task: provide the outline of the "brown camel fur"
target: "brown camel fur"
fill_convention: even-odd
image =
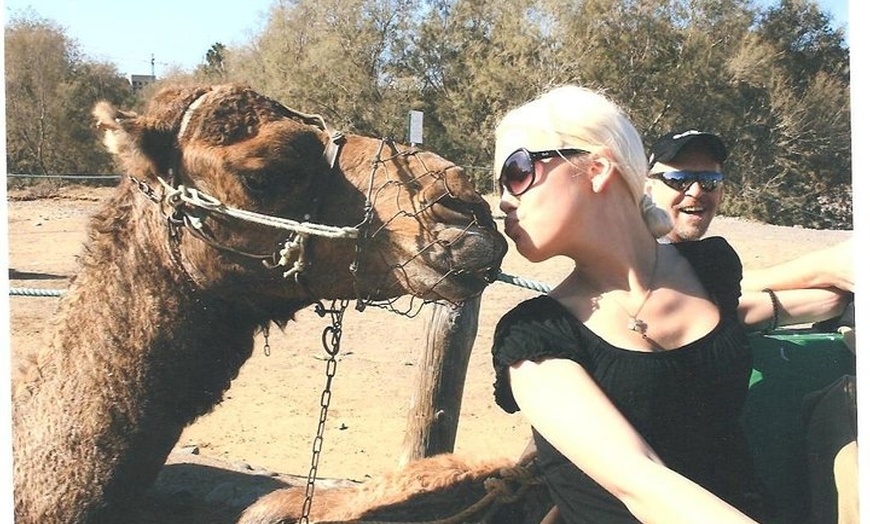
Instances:
[[[446,520],[453,522],[472,522],[496,524],[537,524],[552,505],[541,477],[533,466],[515,467],[515,461],[506,459],[472,462],[452,454],[445,454],[412,462],[400,470],[373,478],[356,487],[323,489],[314,491],[309,518],[312,523],[353,522],[428,522]],[[299,519],[305,498],[305,487],[280,489],[264,496],[244,511],[237,524],[276,524],[295,522]]]
[[[184,427],[216,406],[252,350],[254,332],[273,322],[283,325],[300,309],[320,299],[349,298],[383,299],[409,293],[431,299],[461,300],[479,293],[496,273],[507,244],[496,230],[488,207],[459,168],[432,153],[402,154],[407,149],[374,139],[349,135],[341,146],[334,169],[328,165],[330,136],[325,127],[241,85],[168,88],[157,94],[141,116],[100,103],[94,112],[106,143],[127,176],[91,221],[78,272],[61,302],[51,345],[27,361],[13,385],[14,512],[18,524],[57,524],[122,522],[131,502],[152,483]],[[157,178],[197,189],[236,209],[335,226],[363,226],[363,240],[310,238],[305,252],[308,264],[298,279],[283,278],[287,267],[269,268],[262,261],[288,238],[287,231],[181,205],[177,208],[160,198],[166,191]],[[202,221],[201,234],[179,224]],[[374,205],[366,222],[367,201]]]

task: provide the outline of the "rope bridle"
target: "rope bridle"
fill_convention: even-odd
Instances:
[[[291,267],[283,275],[287,278],[297,278],[306,266],[304,262],[304,242],[308,236],[317,236],[333,239],[358,239],[360,226],[346,227],[332,226],[283,218],[235,208],[225,205],[217,199],[196,189],[180,184],[174,187],[160,177],[163,194],[160,200],[173,209],[170,219],[175,223],[183,224],[194,236],[215,248],[248,257],[262,260],[270,267]],[[190,211],[191,208],[204,211],[210,215],[220,215],[251,223],[286,231],[290,234],[288,238],[277,252],[263,254],[246,252],[217,242],[204,230],[202,217]],[[299,258],[291,265],[290,260],[295,252]]]
[[[181,260],[179,243],[182,229],[215,249],[262,261],[269,269],[282,269],[284,277],[292,280],[304,288],[311,295],[302,278],[309,265],[307,253],[310,237],[357,240],[356,257],[362,253],[359,232],[373,216],[368,212],[360,223],[352,227],[333,226],[316,223],[322,201],[322,191],[315,191],[311,198],[313,208],[303,216],[303,221],[268,215],[228,206],[216,198],[196,188],[182,184],[176,170],[170,167],[166,176],[156,176],[161,188],[160,195],[146,183],[130,176],[135,185],[152,201],[161,206],[168,225],[171,252],[187,278],[195,287],[196,281],[188,272]],[[205,226],[204,219],[208,216],[223,216],[288,232],[286,239],[278,244],[271,253],[254,253],[236,248],[217,241]],[[322,156],[329,167],[328,175],[334,173],[341,148],[345,141],[343,134],[330,128],[321,116],[308,114],[283,107],[292,118],[329,134]],[[213,90],[209,90],[197,97],[187,108],[182,117],[176,141],[181,145],[193,114]],[[329,182],[321,177],[315,181],[316,189],[321,189]],[[357,268],[359,264],[356,259],[351,268]]]

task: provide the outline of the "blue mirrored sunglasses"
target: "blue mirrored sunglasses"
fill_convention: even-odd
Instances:
[[[679,170],[651,173],[648,177],[662,181],[666,185],[674,190],[683,192],[690,188],[696,181],[704,191],[711,192],[719,188],[724,182],[725,177],[723,173],[716,171],[698,171]]]

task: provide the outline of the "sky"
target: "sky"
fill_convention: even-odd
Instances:
[[[263,27],[270,7],[280,0],[152,0],[144,1],[102,0],[0,0],[5,3],[4,14],[6,20],[30,7],[39,17],[49,19],[65,29],[67,36],[77,41],[82,52],[93,60],[113,62],[122,74],[152,74],[152,56],[154,72],[159,77],[174,66],[190,71],[203,62],[206,52],[214,43],[219,42],[229,47],[249,42]],[[834,25],[848,28],[848,0],[821,0],[819,5],[833,17]],[[774,3],[778,0],[759,0],[764,6]],[[867,0],[852,0],[855,8]]]
[[[219,42],[229,47],[247,42],[263,28],[270,6],[279,0],[149,0],[145,1],[103,0],[0,0],[4,5],[5,20],[30,7],[39,17],[48,19],[65,29],[67,36],[77,41],[82,52],[92,59],[115,63],[122,74],[152,74],[152,55],[155,74],[160,77],[175,65],[189,71],[205,61],[205,54],[214,43]]]

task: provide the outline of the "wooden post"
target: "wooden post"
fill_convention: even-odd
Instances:
[[[478,319],[480,307],[480,295],[456,306],[435,304],[427,329],[426,346],[418,366],[402,451],[399,461],[400,467],[412,460],[453,451],[457,430],[466,375],[471,352],[478,328]]]

